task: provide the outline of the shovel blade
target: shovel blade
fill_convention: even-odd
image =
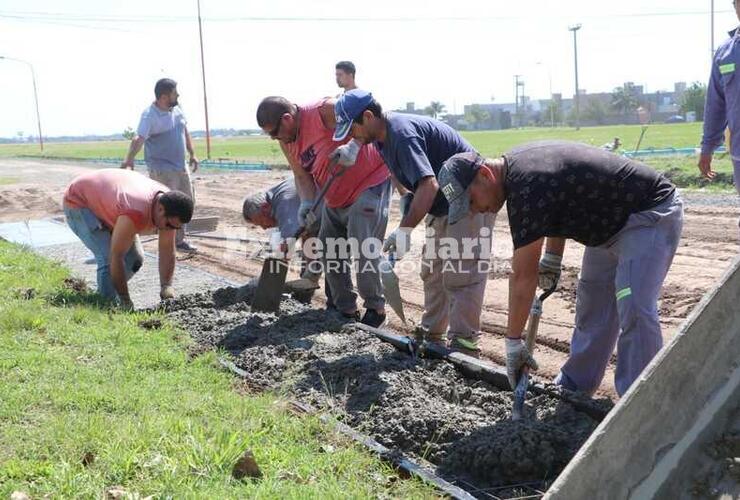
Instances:
[[[384,293],[386,301],[404,324],[406,321],[400,291],[398,278],[391,264],[386,260],[383,261],[381,261],[380,270],[380,276],[382,285],[384,289]]]
[[[278,313],[281,299],[287,275],[288,267],[287,261],[281,259],[271,258],[267,258],[264,262],[258,283],[256,292],[252,304],[252,310],[255,311]]]

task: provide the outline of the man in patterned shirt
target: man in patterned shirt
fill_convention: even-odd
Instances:
[[[683,218],[683,205],[674,185],[661,174],[638,162],[594,147],[563,141],[547,141],[520,146],[498,159],[486,160],[474,153],[461,153],[448,160],[439,175],[440,187],[450,203],[449,218],[452,225],[469,213],[498,212],[505,202],[514,246],[509,289],[509,312],[506,338],[507,372],[513,388],[524,364],[536,369],[536,363],[521,338],[538,283],[545,290],[558,283],[566,238],[586,245],[577,293],[575,326],[569,359],[562,368],[556,382],[569,389],[592,393],[598,388],[615,345],[618,350],[615,386],[622,396],[663,345],[656,303],[679,241]],[[543,242],[546,254],[540,259]]]

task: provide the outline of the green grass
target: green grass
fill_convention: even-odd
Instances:
[[[119,485],[130,493],[159,498],[262,498],[431,497],[434,493],[418,481],[389,481],[390,469],[354,445],[339,438],[315,417],[299,418],[284,410],[277,396],[237,394],[234,377],[218,368],[215,352],[189,359],[182,333],[165,323],[162,329],[145,331],[137,323],[149,315],[112,312],[98,307],[93,295],[80,295],[62,287],[67,270],[7,243],[0,242],[0,498],[8,498],[12,491],[23,491],[35,498],[100,498],[107,487]],[[265,476],[259,481],[237,481],[230,476],[233,465],[246,448],[251,449]],[[335,452],[325,453],[320,444],[332,441]],[[93,461],[83,464],[85,455]]]
[[[619,136],[626,150],[635,150],[641,131],[641,125],[621,125],[617,126],[585,127],[577,131],[572,128],[531,128],[494,131],[462,132],[464,136],[485,156],[499,155],[520,144],[537,140],[556,139],[572,140],[599,146]],[[0,145],[0,157],[17,156],[41,156],[53,158],[83,159],[96,158],[123,158],[128,148],[128,141],[109,141],[105,142],[65,143],[46,143],[43,155],[35,144],[22,144]],[[224,138],[212,139],[212,158],[263,161],[273,164],[284,164],[285,160],[277,143],[265,137]],[[699,122],[679,124],[654,124],[649,126],[643,138],[640,149],[686,148],[699,146],[703,126]],[[662,171],[671,171],[675,182],[681,187],[701,187],[706,184],[699,175],[694,156],[677,156],[675,157],[643,160],[648,164]],[[717,189],[733,190],[732,181],[727,176],[733,171],[729,160],[719,160],[716,169],[724,175],[712,185]],[[195,140],[195,147],[200,158],[205,158],[205,140]]]
[[[0,185],[8,185],[16,183],[18,179],[14,177],[0,177]]]

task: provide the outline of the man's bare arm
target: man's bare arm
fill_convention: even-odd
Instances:
[[[316,195],[315,182],[312,175],[304,169],[293,159],[284,143],[280,142],[280,145],[285,157],[293,172],[297,190],[301,200],[313,200]]]
[[[544,238],[542,238],[523,247],[515,249],[512,260],[512,273],[509,279],[509,307],[506,337],[511,338],[519,338],[524,330],[534,297],[538,281],[538,265]]]
[[[166,229],[164,230],[159,230],[158,237],[158,252],[159,266],[160,286],[163,287],[172,285],[173,278],[176,260],[175,242],[176,238],[176,230]]]
[[[408,227],[413,228],[417,226],[421,220],[425,217],[432,205],[439,189],[437,179],[433,176],[429,176],[422,179],[418,184],[414,193],[414,197],[408,212],[401,222],[399,227]]]
[[[547,253],[558,255],[562,257],[564,253],[564,251],[566,240],[565,238],[561,238],[547,237],[545,247]]]
[[[137,134],[132,140],[130,144],[129,149],[125,158],[122,163],[121,168],[125,168],[134,169],[134,160],[136,156],[141,149],[145,141],[146,140]]]
[[[136,229],[134,223],[128,216],[123,215],[118,217],[112,232],[109,259],[110,273],[113,286],[122,301],[129,299],[124,260],[127,253],[133,244],[136,233]]]
[[[186,143],[186,148],[189,155],[189,163],[192,168],[192,172],[196,172],[199,166],[199,161],[196,156],[192,141],[192,138],[186,126],[184,131],[185,135]]]

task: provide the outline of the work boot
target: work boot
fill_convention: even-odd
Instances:
[[[196,253],[198,249],[197,248],[197,247],[193,245],[186,241],[181,242],[176,245],[177,250],[187,253]]]
[[[476,338],[464,337],[453,337],[448,344],[448,348],[454,352],[458,352],[476,358],[480,358],[480,351],[477,340]]]
[[[367,309],[365,313],[360,322],[366,325],[376,328],[380,327],[384,323],[386,319],[386,313],[380,313],[375,310],[371,309]]]

